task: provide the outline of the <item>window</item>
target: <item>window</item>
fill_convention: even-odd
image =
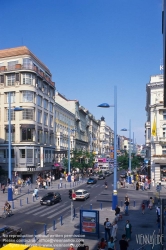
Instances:
[[[15,74],[9,74],[11,75],[7,75],[7,86],[11,86],[15,85]]]
[[[0,83],[4,83],[4,75],[0,75]]]
[[[11,61],[9,62],[8,63],[8,69],[10,70],[14,70],[15,69],[15,65],[18,64],[18,61]]]
[[[44,144],[47,144],[48,142],[48,132],[44,132]]]
[[[32,109],[26,109],[22,111],[22,119],[25,120],[23,119],[32,120],[34,119],[34,110]]]
[[[25,149],[20,149],[20,158],[25,158]]]
[[[42,141],[42,131],[40,130],[38,130],[38,143],[42,143],[43,139]]]
[[[50,89],[50,97],[53,97],[54,90],[51,88]]]
[[[23,84],[32,85],[33,85],[33,78],[34,78],[32,74],[28,73],[24,73],[26,74],[23,74]]]
[[[6,158],[6,149],[1,149],[0,152],[0,159]]]
[[[53,127],[53,116],[50,116],[50,127]]]
[[[48,125],[48,114],[46,113],[44,113],[44,125]]]
[[[32,69],[33,64],[32,60],[28,58],[24,58],[23,61],[23,67],[27,68]]]
[[[37,105],[42,107],[42,96],[38,95],[37,98]]]
[[[48,87],[45,83],[44,85],[44,93],[47,94],[48,94]]]
[[[22,128],[22,132],[21,130],[22,136],[22,141],[32,141],[33,139],[33,129],[29,128]]]
[[[53,112],[53,103],[50,103],[49,106],[49,111],[52,112]]]
[[[22,91],[22,102],[33,102],[34,100],[34,93],[31,91]]]
[[[15,92],[10,92],[10,97],[11,103],[15,103]],[[6,93],[6,103],[9,103],[9,93]]]
[[[161,181],[166,181],[166,165],[164,165],[160,167],[160,171]]]
[[[14,142],[15,140],[15,129],[11,129],[11,141]],[[7,129],[5,129],[5,141],[8,141],[9,139],[9,130]]]
[[[42,111],[40,110],[38,110],[37,117],[37,122],[40,123],[42,122]]]
[[[48,100],[44,99],[44,109],[48,109]]]
[[[13,110],[11,110],[11,120],[15,120],[15,111]],[[6,109],[6,121],[10,120],[9,119],[9,111],[10,110]]]

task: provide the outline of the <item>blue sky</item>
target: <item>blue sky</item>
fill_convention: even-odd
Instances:
[[[10,48],[25,45],[49,68],[52,74],[52,78],[56,83],[57,90],[69,99],[74,99],[79,100],[80,104],[86,108],[99,120],[103,114],[107,124],[113,128],[114,124],[114,108],[104,109],[97,108],[97,105],[106,102],[110,104],[114,104],[114,85],[117,85],[117,98],[118,106],[117,110],[118,128],[118,134],[128,136],[128,132],[120,132],[120,128],[129,128],[129,119],[131,119],[131,133],[134,133],[137,143],[144,144],[145,141],[144,136],[146,117],[145,107],[146,103],[146,83],[148,83],[151,75],[159,74],[163,48],[162,41],[161,25],[162,9],[162,0],[50,0],[8,0],[1,1],[0,30],[0,49]]]

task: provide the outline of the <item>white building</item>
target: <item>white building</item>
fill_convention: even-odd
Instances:
[[[0,50],[0,166],[7,170],[8,168],[8,134],[11,133],[12,147],[11,151],[12,163],[12,175],[18,175],[23,178],[29,177],[34,178],[40,173],[45,173],[51,170],[51,166],[54,159],[55,152],[55,128],[54,124],[55,114],[55,102],[54,98],[55,88],[55,84],[52,80],[52,76],[49,70],[28,48],[23,46],[23,47],[14,48],[10,49]],[[9,91],[11,94],[11,132],[8,127],[9,109]],[[20,106],[25,110],[15,113],[14,108]]]
[[[146,86],[146,93],[147,91],[146,100],[146,104],[147,120],[145,124],[145,130],[146,150],[147,150],[146,154],[146,158],[150,161],[151,173],[151,179],[154,179],[155,183],[160,181],[164,183],[166,180],[166,108],[164,108],[163,103],[163,75],[153,75],[155,76],[151,76],[150,81]]]

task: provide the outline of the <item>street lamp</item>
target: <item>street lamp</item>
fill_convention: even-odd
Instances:
[[[112,198],[112,210],[115,210],[116,206],[118,203],[117,186],[117,88],[118,87],[114,86],[114,105],[110,105],[106,103],[104,103],[97,106],[100,107],[105,108],[114,107],[114,182]]]
[[[71,182],[71,175],[70,160],[70,138],[71,130],[73,132],[77,130],[75,129],[70,129],[69,125],[68,127],[68,182]]]
[[[12,180],[12,176],[11,161],[11,94],[12,93],[8,92],[8,109],[9,107],[8,114],[8,158],[9,156],[8,163],[8,178],[10,181],[8,188],[8,201],[12,201],[13,199],[12,185],[11,184]],[[23,109],[24,108],[16,107],[12,110],[17,111],[22,111]]]
[[[131,118],[129,121],[129,129],[124,128],[120,130],[123,131],[129,131],[129,171],[131,175]],[[131,184],[131,176],[128,176],[128,183]]]

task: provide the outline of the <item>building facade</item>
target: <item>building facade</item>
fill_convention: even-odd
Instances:
[[[163,75],[155,75],[150,77],[150,81],[146,86],[146,104],[147,120],[145,124],[145,130],[146,152],[146,159],[148,159],[151,170],[151,179],[156,182],[160,182],[165,183],[166,179],[166,109],[163,105]]]
[[[7,170],[8,164],[8,136],[11,132],[12,150],[11,148],[12,166],[12,175],[18,175],[23,178],[29,177],[34,178],[40,173],[45,173],[51,170],[51,165],[54,160],[55,150],[55,128],[54,124],[55,116],[55,84],[52,80],[52,76],[49,70],[26,46],[10,49],[0,50],[0,166]],[[11,97],[11,131],[9,131],[9,92]],[[13,109],[18,106],[23,108],[23,111],[17,112]]]

